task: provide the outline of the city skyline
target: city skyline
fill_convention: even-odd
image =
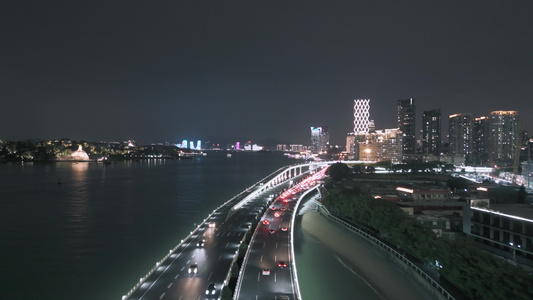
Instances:
[[[533,27],[533,21],[528,14],[533,5],[530,1],[517,1],[513,6],[498,2],[430,3],[425,1],[374,3],[329,2],[325,3],[247,3],[243,5],[213,2],[208,5],[194,3],[94,2],[86,4],[49,1],[28,5],[12,1],[0,11],[4,46],[0,50],[2,102],[5,106],[0,123],[0,139],[23,140],[28,138],[120,141],[134,139],[144,144],[167,141],[177,143],[184,138],[208,140],[215,137],[238,137],[242,139],[265,140],[269,139],[309,145],[309,127],[319,123],[329,126],[330,144],[344,145],[347,133],[353,129],[353,99],[371,99],[370,117],[378,129],[397,127],[396,102],[401,99],[415,98],[417,108],[416,123],[421,124],[422,112],[440,108],[445,131],[449,114],[471,113],[474,118],[490,115],[491,111],[518,111],[525,130],[533,131],[532,79],[533,43],[523,35],[524,30]]]

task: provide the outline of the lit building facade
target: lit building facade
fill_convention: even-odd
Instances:
[[[423,112],[422,137],[422,153],[427,154],[440,155],[441,151],[441,114],[440,109],[436,109],[432,110]]]
[[[348,134],[347,139],[347,143],[346,148],[349,155],[354,157],[355,160],[360,156],[359,144],[366,140],[366,134],[375,128],[374,122],[369,120],[370,112],[370,99],[354,99],[354,127],[352,133]]]
[[[306,146],[299,144],[291,144],[289,147],[290,151],[293,152],[301,152],[306,151],[308,150]]]
[[[397,109],[398,117],[398,126],[399,130],[403,133],[402,145],[403,159],[407,161],[410,157],[409,154],[415,154],[416,150],[416,112],[415,103],[413,97],[408,99],[398,100],[398,105]]]
[[[490,133],[489,137],[490,149],[490,154],[494,162],[502,163],[503,162],[512,162],[515,155],[519,140],[519,128],[518,111],[492,111],[490,117]]]
[[[473,125],[473,148],[472,165],[484,165],[488,163],[489,149],[489,118],[485,116],[481,116],[483,117],[474,118]]]
[[[402,142],[403,134],[398,128],[392,129],[376,130],[373,132],[359,136],[364,136],[364,140],[357,142],[359,150],[358,156],[354,158],[363,161],[392,161],[392,163],[399,163],[402,159]]]
[[[276,150],[279,151],[287,151],[287,145],[285,144],[279,144],[276,146]]]
[[[328,128],[327,126],[323,126],[321,127],[311,127],[311,138],[312,152],[315,153],[319,153],[323,151],[327,151],[328,150],[329,140],[329,135]]]
[[[354,131],[353,129],[354,134],[365,134],[369,132],[369,119],[370,99],[355,99],[354,102]]]
[[[473,119],[472,114],[468,113],[464,113],[460,114],[454,114],[449,116],[449,156],[461,156],[465,158],[466,165],[470,163],[472,157],[473,139],[472,131],[473,125]]]

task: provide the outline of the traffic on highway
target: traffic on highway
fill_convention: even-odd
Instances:
[[[246,264],[242,266],[240,275],[242,279],[235,289],[235,293],[240,295],[240,299],[273,299],[278,296],[282,299],[294,299],[299,294],[295,288],[290,241],[292,213],[296,202],[303,190],[311,187],[317,179],[309,180],[324,172],[319,172],[295,185],[290,181],[269,189],[268,192],[253,198],[232,212],[233,203],[227,203],[222,206],[200,225],[194,233],[181,243],[179,248],[171,252],[170,256],[159,265],[156,270],[146,278],[142,278],[143,282],[127,299],[174,299],[181,300],[220,299],[222,288],[228,284],[228,276],[230,269],[235,263],[240,246],[247,232],[253,230],[254,234],[247,253],[248,259]],[[250,297],[250,290],[254,290],[254,295]],[[252,224],[258,224],[254,231]],[[256,278],[254,283],[252,277]]]

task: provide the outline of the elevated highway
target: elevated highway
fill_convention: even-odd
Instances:
[[[312,164],[302,164],[282,168],[274,172],[215,209],[202,223],[175,247],[170,250],[146,275],[140,278],[138,283],[121,299],[220,299],[222,287],[228,286],[232,267],[236,262],[240,244],[244,241],[246,232],[254,229],[249,227],[256,220],[261,218],[269,205],[274,199],[272,195],[279,194],[304,177],[318,168],[323,167]],[[209,289],[211,284],[215,285],[213,289]],[[293,260],[287,255],[287,261]]]

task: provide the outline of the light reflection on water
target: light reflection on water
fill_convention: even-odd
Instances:
[[[198,159],[167,161],[163,160],[118,162],[107,165],[96,163],[6,164],[0,165],[0,270],[0,299],[119,299],[164,255],[192,230],[195,223],[201,222],[214,208],[280,167],[292,163],[282,155],[236,153],[230,160],[222,153],[218,156],[214,154]]]

